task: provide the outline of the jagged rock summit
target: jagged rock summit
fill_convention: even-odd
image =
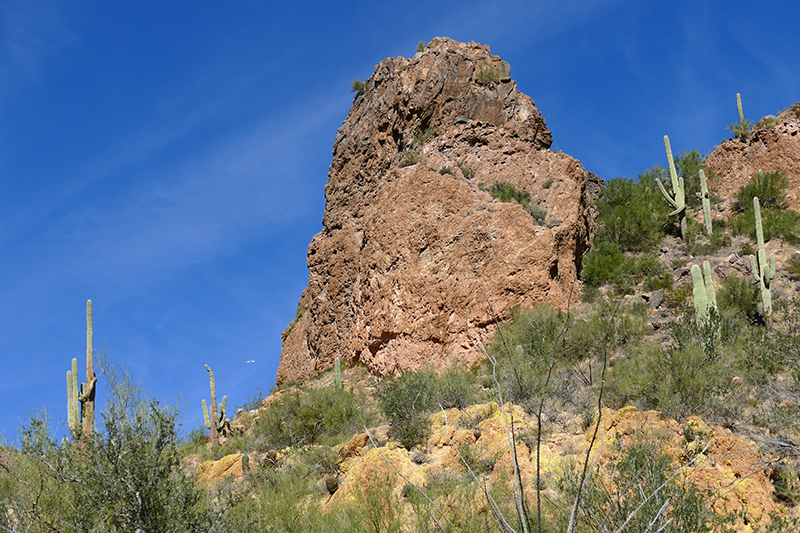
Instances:
[[[790,186],[786,193],[787,208],[800,213],[800,101],[783,111],[776,116],[764,117],[755,124],[750,134],[743,138],[735,138],[725,141],[715,148],[705,161],[706,166],[714,172],[718,178],[711,180],[710,185],[724,199],[730,200],[723,203],[723,218],[728,218],[731,214],[732,200],[737,190],[748,183],[752,176],[760,170],[767,172],[781,170],[788,179]]]
[[[418,367],[425,362],[441,366],[451,355],[469,363],[482,359],[478,341],[487,339],[496,326],[488,301],[502,320],[510,308],[547,301],[562,307],[578,299],[577,277],[582,256],[595,230],[595,212],[590,200],[600,181],[569,155],[548,151],[553,138],[533,100],[519,91],[510,76],[510,66],[483,45],[436,38],[410,59],[400,57],[383,60],[359,90],[352,107],[335,140],[326,193],[323,230],[313,238],[308,250],[309,285],[300,298],[297,317],[284,332],[277,382],[301,382],[332,365],[336,356],[350,364],[361,363],[377,376]],[[508,183],[530,194],[535,209],[526,210],[517,203],[497,201],[484,189],[495,182]]]

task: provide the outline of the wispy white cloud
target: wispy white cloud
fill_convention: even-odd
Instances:
[[[47,0],[10,0],[0,4],[0,56],[0,78],[3,82],[0,86],[0,101],[23,86],[36,80],[47,58],[61,47],[72,39],[71,33],[65,24],[58,10],[58,3]]]
[[[63,218],[51,224],[51,238],[64,244],[64,254],[78,259],[88,252],[95,258],[93,266],[100,272],[113,272],[115,276],[138,273],[150,273],[179,267],[216,253],[225,251],[257,232],[266,231],[311,213],[310,196],[320,196],[328,161],[320,163],[310,156],[307,140],[312,137],[329,137],[334,130],[328,131],[341,112],[341,106],[323,97],[290,116],[269,117],[253,129],[220,142],[205,153],[190,156],[176,165],[143,169],[149,176],[120,193],[113,193],[107,199],[108,205],[93,204],[90,209],[72,209]],[[107,173],[124,173],[122,168],[106,168]],[[84,268],[79,259],[74,268]]]

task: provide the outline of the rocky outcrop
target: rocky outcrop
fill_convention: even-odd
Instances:
[[[787,516],[790,512],[778,501],[772,479],[773,465],[758,449],[755,443],[724,428],[711,426],[693,415],[683,425],[655,411],[642,411],[630,406],[603,414],[597,435],[593,424],[587,429],[580,429],[578,420],[571,421],[565,430],[548,431],[541,441],[540,460],[540,477],[544,498],[551,502],[565,502],[556,488],[571,468],[578,474],[591,445],[590,456],[609,498],[615,498],[614,490],[631,489],[615,485],[612,478],[620,473],[620,451],[636,447],[663,455],[667,459],[669,471],[682,470],[681,480],[702,491],[712,509],[721,515],[735,514],[734,530],[743,533],[755,531],[771,523],[773,514]],[[358,498],[364,486],[390,487],[398,501],[408,501],[401,497],[408,481],[422,488],[444,472],[464,472],[461,457],[469,451],[474,463],[488,467],[480,476],[490,491],[509,485],[514,467],[503,412],[497,403],[470,406],[463,411],[452,409],[429,416],[431,435],[424,450],[406,450],[393,441],[379,438],[377,430],[371,436],[378,447],[371,446],[367,433],[356,435],[340,447],[339,491],[325,503],[330,509]],[[536,451],[520,440],[516,440],[517,465],[527,491],[536,486],[537,466]],[[519,407],[507,403],[506,411],[512,411],[519,434],[536,432],[536,422]],[[470,502],[479,508],[474,511],[488,512],[482,495]],[[647,490],[645,482],[635,490]]]
[[[716,179],[711,180],[710,187],[714,188],[721,197],[731,199],[737,190],[748,182],[752,176],[760,170],[767,172],[782,170],[791,184],[787,194],[787,208],[800,212],[800,101],[774,117],[765,117],[757,123],[748,137],[744,139],[737,138],[723,142],[705,159],[705,165],[717,175]],[[723,204],[725,217],[730,215],[731,200]]]
[[[488,46],[437,38],[412,58],[390,58],[377,65],[373,75],[366,80],[336,138],[328,180],[322,231],[312,239],[308,252],[309,285],[300,298],[298,317],[285,332],[277,382],[302,381],[333,364],[335,358],[366,365],[372,373],[381,375],[419,367],[424,361],[439,365],[450,355],[470,363],[482,358],[478,342],[488,337],[496,327],[490,305],[502,320],[510,308],[547,301],[564,308],[579,297],[575,281],[595,227],[590,195],[597,192],[599,180],[568,155],[548,151],[553,138],[533,100],[516,89],[508,64],[490,53]],[[484,188],[494,182],[507,182],[530,194],[539,211],[537,219],[515,203],[499,203]]]

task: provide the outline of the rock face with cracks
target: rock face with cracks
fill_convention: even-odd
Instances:
[[[745,139],[737,138],[723,142],[705,159],[705,164],[718,176],[708,184],[723,198],[733,198],[737,190],[748,183],[752,176],[760,170],[765,172],[782,171],[788,179],[790,186],[786,193],[787,208],[800,212],[800,101],[785,110],[769,121],[765,118],[760,120]],[[730,216],[732,202],[726,202],[723,218]]]
[[[592,194],[598,192],[600,181],[571,156],[548,151],[553,138],[533,100],[519,91],[510,76],[510,66],[482,45],[437,38],[411,59],[399,57],[383,60],[364,83],[335,140],[328,182],[322,231],[313,238],[308,250],[309,284],[300,299],[297,319],[285,330],[277,383],[300,382],[333,365],[336,356],[350,364],[361,363],[377,376],[419,367],[424,361],[441,366],[450,355],[468,363],[482,359],[479,343],[493,333],[495,321],[489,304],[502,321],[510,308],[546,301],[564,308],[579,297],[576,281],[582,257],[596,228]],[[536,218],[517,203],[497,201],[485,189],[495,182],[507,182],[530,195]]]

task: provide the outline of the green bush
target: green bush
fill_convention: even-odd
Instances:
[[[728,386],[731,376],[728,364],[721,357],[709,358],[708,352],[697,339],[697,331],[690,333],[695,341],[682,347],[679,342],[666,350],[656,343],[644,343],[633,348],[623,362],[614,366],[607,381],[606,400],[612,407],[618,408],[631,403],[643,409],[654,409],[680,420],[692,414],[703,415],[712,412],[721,392]],[[686,331],[690,331],[690,325],[685,322],[679,326]]]
[[[13,530],[44,531],[207,531],[213,523],[211,506],[203,493],[184,472],[179,451],[178,428],[178,409],[147,398],[125,372],[112,369],[102,357],[98,364],[109,400],[102,414],[102,428],[93,438],[78,443],[63,441],[59,447],[50,437],[45,418],[33,419],[22,431],[22,448],[12,465],[14,477],[19,483],[6,501],[19,522]]]
[[[365,420],[369,420],[369,413],[362,408],[363,401],[350,391],[338,390],[332,387],[312,388],[302,392],[287,393],[267,408],[261,411],[259,420],[254,429],[256,438],[262,451],[271,448],[279,449],[284,447],[313,444],[338,442],[358,431]]]
[[[580,493],[582,511],[578,516],[576,531],[628,531],[633,532],[656,531],[717,532],[721,533],[732,531],[735,517],[731,514],[723,516],[716,515],[711,506],[716,493],[699,490],[676,473],[677,469],[664,451],[667,447],[666,437],[654,432],[639,431],[631,435],[626,435],[625,443],[619,438],[612,445],[610,462],[615,465],[613,478],[606,480],[597,469],[591,471]],[[567,501],[571,501],[577,496],[580,484],[579,470],[576,465],[563,473],[557,480],[557,486],[566,497]],[[690,460],[695,455],[689,452]]]
[[[788,180],[780,170],[762,174],[756,173],[752,176],[749,182],[738,190],[734,196],[735,200],[732,208],[737,211],[752,211],[753,207],[753,198],[758,196],[762,214],[765,209],[780,209],[784,207],[786,202],[785,193],[789,186]]]
[[[511,401],[521,406],[528,412],[534,412],[542,395],[547,394],[549,389],[545,385],[547,371],[557,355],[563,350],[563,346],[556,346],[556,341],[567,318],[561,311],[549,305],[540,304],[529,310],[513,309],[511,315],[511,321],[502,325],[489,348],[489,353],[497,363],[497,375],[504,401]],[[487,367],[484,372],[491,376],[492,370]]]
[[[436,128],[430,128],[417,132],[414,136],[414,144],[417,146],[421,146],[432,139],[436,136]]]
[[[357,93],[357,96],[361,96],[368,90],[369,84],[368,80],[363,82],[359,79],[355,79],[351,84],[351,92]]]
[[[412,150],[405,150],[403,153],[403,158],[400,163],[400,167],[402,168],[422,163],[423,165],[425,162],[425,158],[415,150],[411,149]]]
[[[464,161],[458,161],[457,164],[458,168],[461,170],[462,174],[465,179],[470,179],[474,177],[476,172],[474,168],[470,166]]]
[[[503,202],[511,202],[522,206],[524,210],[530,214],[539,224],[543,223],[547,213],[532,201],[530,193],[526,191],[518,189],[511,183],[495,181],[491,186],[486,189],[492,196]]]
[[[398,377],[388,376],[382,379],[376,392],[380,408],[391,424],[390,435],[401,443],[406,449],[410,450],[415,446],[423,444],[427,440],[429,432],[428,414],[435,405],[435,386],[436,378],[434,373],[430,368],[417,372],[409,372]]]
[[[779,238],[789,243],[795,244],[800,243],[800,215],[793,211],[784,211],[772,208],[762,208],[761,212],[763,233],[766,241],[775,238]],[[746,235],[755,240],[756,238],[755,215],[751,205],[751,209],[736,214],[729,220],[729,226],[734,233]]]
[[[722,279],[716,294],[720,313],[725,319],[729,319],[743,323],[753,323],[759,315],[758,306],[760,299],[758,291],[753,281],[750,277],[745,278],[731,275]]]
[[[478,84],[488,86],[498,82],[500,78],[500,71],[497,66],[484,62],[480,62],[477,66],[471,80]]]
[[[597,201],[599,229],[594,243],[612,243],[619,247],[620,251],[637,252],[651,249],[663,238],[668,220],[669,206],[664,200],[655,182],[663,173],[662,169],[656,167],[639,176],[636,181],[626,178],[613,178],[606,183],[601,201]]]

